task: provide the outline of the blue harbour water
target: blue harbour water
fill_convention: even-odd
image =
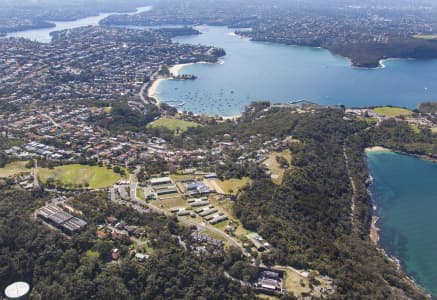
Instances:
[[[437,164],[427,161],[386,151],[380,152],[371,152],[367,154],[370,171],[375,181],[370,189],[377,206],[377,214],[380,218],[377,225],[381,228],[380,235],[380,244],[387,252],[400,260],[404,269],[417,283],[435,296],[437,296]]]
[[[45,28],[28,30],[9,33],[6,37],[25,38],[33,41],[37,41],[43,43],[50,43],[52,39],[50,34],[51,32],[77,28],[87,26],[95,26],[99,25],[99,22],[110,15],[117,14],[121,13],[101,13],[96,16],[92,16],[71,21],[48,21],[56,25],[55,27],[49,28]],[[135,12],[127,13],[125,14],[132,15],[145,12],[152,10],[152,7],[150,6],[138,7]]]
[[[341,104],[351,107],[360,106],[386,105],[388,104],[413,108],[423,101],[437,100],[437,60],[393,60],[385,61],[386,68],[374,69],[366,69],[352,68],[349,61],[342,57],[336,56],[324,49],[256,42],[232,34],[234,30],[224,27],[200,26],[201,35],[177,37],[173,41],[181,43],[211,45],[224,48],[227,53],[221,64],[197,64],[183,67],[179,73],[196,75],[199,79],[192,81],[167,80],[160,83],[154,96],[163,101],[183,101],[186,105],[181,109],[196,113],[217,114],[226,116],[239,114],[246,105],[253,101],[268,100],[275,102],[284,102],[292,100],[307,99],[322,104],[336,105]]]

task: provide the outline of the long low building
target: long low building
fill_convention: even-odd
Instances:
[[[212,214],[217,212],[218,210],[214,208],[210,208],[212,209],[205,210],[199,213],[199,216],[204,217],[205,217]]]
[[[177,193],[177,190],[174,186],[174,188],[169,188],[156,190],[156,194],[159,196],[171,194]]]
[[[68,234],[72,234],[78,232],[87,226],[87,222],[83,220],[73,216],[65,211],[61,208],[53,204],[49,204],[41,208],[36,211],[36,215],[43,220]]]
[[[189,203],[197,202],[202,201],[206,201],[209,199],[205,197],[201,197],[203,198],[190,198],[186,201]]]
[[[224,215],[225,216],[219,216],[215,218],[209,222],[212,225],[214,225],[226,220],[228,220],[228,217]]]
[[[209,201],[198,201],[190,203],[191,206],[194,207],[200,207],[209,205]]]
[[[170,177],[162,177],[160,178],[152,178],[150,181],[150,182],[152,186],[167,185],[172,185],[174,184]]]

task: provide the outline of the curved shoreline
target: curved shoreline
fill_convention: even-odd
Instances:
[[[37,27],[32,27],[31,29],[8,31],[4,37],[8,38],[12,37],[29,39],[33,41],[37,41],[41,43],[51,43],[51,36],[52,32],[65,30],[88,26],[100,26],[100,22],[109,16],[114,15],[133,15],[143,13],[149,11],[154,8],[150,5],[147,6],[140,6],[136,7],[134,11],[130,10],[122,12],[112,11],[106,12],[102,11],[96,14],[92,14],[87,16],[80,17],[76,19],[68,20],[62,20],[58,21],[54,20],[43,20],[43,22],[54,25],[49,27],[45,26]],[[45,32],[47,31],[49,41],[44,38],[44,40],[31,38],[26,33]],[[77,22],[82,22],[86,20],[90,21],[83,24],[76,25]]]
[[[373,206],[372,220],[371,222],[370,235],[369,235],[372,242],[379,248],[380,234],[379,236],[380,229],[377,224],[380,218],[376,214],[376,201],[374,197],[368,187],[367,191],[372,200]],[[390,151],[389,149],[379,146],[373,146],[375,147],[371,147],[365,148],[365,153],[386,152]],[[373,178],[370,174],[370,171],[369,173],[369,177],[370,183],[371,181],[373,185]],[[385,252],[384,255],[388,256]]]
[[[365,149],[366,153],[389,152],[395,153],[397,154],[409,156],[419,159],[421,159],[435,163],[437,163],[437,159],[424,155],[418,155],[404,152],[387,148],[380,146],[372,146],[374,147],[369,147]],[[380,218],[380,217],[375,214],[372,214],[372,219],[370,231],[370,238],[377,246],[380,239],[379,233],[381,230],[377,224]],[[374,197],[368,189],[368,192],[372,200],[373,204],[373,211],[376,212],[376,202]],[[373,182],[373,178],[369,173],[369,178],[371,182]]]
[[[147,93],[146,94],[147,98],[152,99],[159,108],[160,103],[166,101],[161,101],[157,95],[157,91],[160,84],[164,81],[173,79],[160,76],[156,76],[154,75],[149,82],[143,92]],[[204,61],[192,63],[178,64],[174,65],[169,68],[170,73],[174,75],[181,75],[182,68],[189,66],[197,64],[224,64],[224,58],[219,58],[217,62],[213,63]],[[219,116],[221,119],[226,120],[236,121],[237,119],[241,117],[241,114],[237,115],[225,116]],[[197,116],[201,115],[193,112],[193,115]],[[178,111],[179,113],[183,113],[179,108]],[[212,117],[214,116],[208,115]]]
[[[238,34],[234,32],[233,36],[238,36],[246,39],[253,42],[257,42],[273,44],[284,45],[294,47],[306,47],[314,49],[322,49],[328,51],[333,55],[340,57],[348,61],[350,67],[354,69],[372,70],[383,69],[387,67],[385,62],[390,61],[401,60],[405,60],[407,61],[420,59],[418,58],[404,58],[392,57],[379,59],[378,65],[366,67],[366,66],[355,65],[350,57],[335,53],[329,49],[321,46],[312,46],[297,44],[290,44],[271,41],[257,40],[250,37],[246,37],[246,36]]]
[[[385,249],[380,245],[380,232],[384,229],[378,226],[378,222],[380,218],[376,213],[377,208],[376,204],[376,200],[374,196],[370,190],[370,184],[368,189],[367,187],[367,192],[371,198],[373,205],[373,209],[371,225],[369,237],[374,244],[377,249],[390,261],[396,264],[398,270],[404,274],[406,280],[415,287],[423,291],[428,295],[430,299],[434,299],[432,295],[423,287],[419,284],[416,281],[406,270],[405,266],[399,258],[391,254]],[[383,147],[379,146],[375,146],[371,147],[365,148],[365,153],[390,152],[402,155],[406,155],[434,162],[437,162],[436,160],[429,158],[417,157],[419,156],[407,153],[403,153]],[[369,172],[369,178],[373,185],[373,178]]]

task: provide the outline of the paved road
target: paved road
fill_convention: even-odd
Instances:
[[[353,226],[354,224],[355,211],[356,201],[356,192],[357,192],[356,188],[355,183],[352,177],[352,173],[349,166],[349,160],[347,155],[346,146],[346,141],[343,146],[343,153],[345,161],[347,171],[351,186],[352,186],[351,208],[351,221]]]
[[[137,199],[136,193],[138,182],[137,184],[137,179],[135,174],[131,174],[130,177],[130,198],[134,201],[138,200]]]
[[[34,168],[32,170],[33,179],[34,183],[33,182],[34,188],[38,188],[40,186],[39,183],[37,172],[38,168],[38,163],[36,159],[34,159]]]
[[[110,197],[110,198],[112,202],[116,202],[115,188],[113,187],[109,189]]]
[[[214,227],[210,225],[203,225],[181,217],[178,217],[178,221],[186,225],[191,226],[196,226],[198,230],[208,230],[213,232],[218,235],[219,235],[227,241],[233,246],[240,249],[244,255],[248,256],[249,254],[240,243],[239,243],[232,237],[228,235]]]
[[[239,282],[241,286],[249,287],[253,286],[248,282],[246,282],[233,277],[226,271],[224,271],[224,273],[225,277],[233,281],[238,282]]]
[[[144,104],[144,105],[153,104],[159,106],[159,102],[155,103],[150,103],[152,102],[147,99],[146,99],[144,95],[146,91],[150,84],[154,84],[153,83],[156,79],[158,75],[161,70],[161,66],[160,66],[157,72],[153,74],[148,82],[143,84],[139,93],[139,96]]]

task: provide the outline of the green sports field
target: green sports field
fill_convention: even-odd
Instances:
[[[378,108],[374,108],[373,110],[380,115],[387,117],[391,117],[408,116],[413,114],[413,112],[409,110],[404,108],[392,107],[376,107]]]
[[[163,117],[149,124],[148,127],[156,128],[161,127],[168,129],[172,131],[176,134],[178,134],[182,133],[191,127],[195,127],[199,126],[199,124],[194,122],[176,119],[174,118]]]
[[[86,187],[93,189],[98,189],[110,187],[123,177],[119,174],[115,173],[112,169],[108,169],[104,167],[82,165],[78,164],[71,165],[56,167],[53,169],[42,168],[38,169],[38,176],[41,181],[45,183],[51,177],[55,182],[60,181],[64,186],[74,188],[81,185],[89,185]]]

